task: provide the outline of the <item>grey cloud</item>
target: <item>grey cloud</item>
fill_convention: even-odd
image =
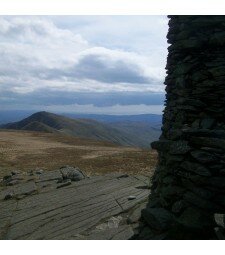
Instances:
[[[121,60],[112,61],[109,57],[104,56],[95,54],[90,54],[92,55],[87,55],[83,57],[75,67],[74,70],[74,75],[79,78],[83,78],[96,80],[101,82],[112,83],[149,83],[150,79],[142,74],[141,68],[137,65]]]
[[[73,29],[66,27],[61,27],[51,21],[51,17],[3,17],[0,21],[0,108],[19,105],[23,105],[27,108],[41,104],[45,105],[90,104],[99,107],[118,105],[136,105],[140,104],[151,105],[162,105],[164,98],[164,88],[163,84],[164,74],[164,65],[161,61],[163,54],[153,46],[159,43],[159,38],[150,33],[149,23],[147,19],[141,22],[149,29],[145,29],[137,35],[134,31],[127,32],[136,22],[133,17],[126,18],[125,26],[117,32],[118,22],[117,18],[110,22],[103,17],[98,19],[106,23],[104,27],[93,29],[94,23],[89,16],[85,18],[90,20],[84,33],[84,27],[76,23],[81,19],[72,17]],[[148,34],[148,47],[141,43]],[[111,37],[105,36],[105,31],[110,31]],[[109,26],[114,27],[113,34]],[[88,31],[92,34],[86,38]],[[154,92],[161,92],[158,96]],[[151,54],[146,50],[150,48]],[[106,40],[106,44],[100,42]],[[135,47],[129,47],[136,43]]]
[[[63,77],[66,77],[70,79],[87,79],[94,80],[99,82],[108,83],[120,83],[143,84],[147,84],[155,82],[153,78],[147,77],[143,74],[142,68],[137,64],[132,63],[125,59],[113,60],[109,56],[102,54],[103,55],[97,54],[89,54],[91,55],[86,55],[82,57],[74,67],[62,70],[63,69],[52,69],[46,70],[41,73],[39,73],[38,77],[45,77],[45,79],[59,79]]]

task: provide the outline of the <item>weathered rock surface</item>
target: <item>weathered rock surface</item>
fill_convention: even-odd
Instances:
[[[142,176],[131,176],[119,174],[110,174],[103,176],[95,176],[77,181],[63,180],[62,171],[58,170],[56,171],[46,172],[34,174],[31,181],[29,175],[24,177],[19,184],[9,187],[3,183],[0,199],[0,238],[3,239],[105,239],[130,239],[137,231],[139,218],[141,214],[141,210],[145,205],[150,191],[145,184],[149,182],[148,177]],[[130,196],[135,197],[135,199],[129,200]]]

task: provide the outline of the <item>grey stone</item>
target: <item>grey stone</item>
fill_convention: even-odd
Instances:
[[[72,181],[79,181],[85,178],[85,176],[82,171],[78,168],[71,167],[67,166],[67,167],[60,168],[60,170],[62,174],[63,179],[70,179]]]
[[[225,233],[224,229],[222,229],[218,227],[214,228],[215,233],[218,239],[221,240],[225,240]]]
[[[5,185],[9,186],[13,186],[19,183],[19,181],[17,180],[12,180],[6,183],[8,184]]]
[[[42,174],[44,171],[45,170],[39,169],[38,169],[34,172],[37,174]]]
[[[219,227],[221,227],[225,229],[225,214],[214,214],[215,221]]]
[[[71,185],[71,180],[67,180],[67,181],[60,183],[62,184],[57,185],[57,189],[60,188],[65,187]]]
[[[12,176],[13,175],[17,175],[21,173],[22,172],[18,170],[15,170],[11,171]]]
[[[37,188],[34,182],[33,181],[29,181],[31,182],[23,183],[19,184],[14,187],[13,189],[15,196],[24,195],[29,195],[33,194],[37,192]]]
[[[143,203],[139,205],[129,214],[127,221],[129,224],[138,222],[140,220],[141,216],[141,211],[146,208],[146,203]]]
[[[48,189],[43,192],[41,187],[35,192],[30,191],[21,186],[29,183],[23,183],[9,188],[17,194],[14,198],[20,198],[16,200],[14,199],[5,200],[0,203],[0,228],[2,223],[7,227],[3,235],[0,229],[0,239],[30,239],[34,240],[41,239],[93,239],[130,239],[134,234],[133,227],[138,227],[135,223],[127,224],[127,216],[131,214],[138,206],[146,201],[149,195],[150,191],[145,189],[137,189],[136,187],[144,186],[149,177],[137,178],[131,176],[124,178],[117,178],[122,174],[110,174],[102,176],[94,176],[91,178],[87,178],[79,182],[74,182],[69,186],[65,187]],[[105,223],[107,228],[98,229],[98,233],[93,231],[100,223]],[[131,194],[137,197],[133,200],[128,200],[127,197]],[[44,185],[49,182],[38,182],[38,185]],[[7,224],[9,218],[11,223]],[[52,180],[56,184],[56,180]],[[21,195],[26,193],[28,195]]]
[[[54,180],[58,181],[56,180],[61,180],[63,179],[62,176],[61,172],[59,170],[55,170],[53,171],[46,171],[41,174],[38,175],[38,178],[36,182],[45,182]]]

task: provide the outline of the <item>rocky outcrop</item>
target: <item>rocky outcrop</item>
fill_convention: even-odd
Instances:
[[[0,239],[81,239],[79,240],[88,239],[129,239],[139,232],[139,220],[141,216],[141,211],[146,205],[148,196],[150,191],[148,187],[148,177],[142,176],[133,176],[117,173],[100,176],[87,177],[80,169],[66,166],[54,171],[44,171],[40,169],[29,173],[17,173],[8,175],[2,182],[0,188]],[[18,182],[10,187],[9,184],[15,177]]]
[[[165,80],[166,90],[166,107],[164,111],[162,133],[159,141],[153,143],[152,147],[158,151],[159,156],[158,165],[152,180],[152,189],[147,208],[143,210],[143,219],[145,225],[138,238],[154,239],[157,237],[161,239],[217,239],[218,225],[213,215],[225,213],[225,81],[225,16],[169,16],[168,48],[167,71],[167,76]]]

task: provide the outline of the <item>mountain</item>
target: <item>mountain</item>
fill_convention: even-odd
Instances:
[[[122,122],[126,121],[139,122],[144,122],[151,123],[152,127],[157,125],[160,130],[162,121],[162,115],[158,114],[150,114],[128,115],[116,115],[94,114],[85,114],[65,113],[61,113],[61,115],[71,118],[76,119],[91,119],[102,122],[107,123]],[[35,113],[35,111],[29,110],[0,110],[0,124],[19,121],[30,116],[30,115]],[[54,112],[58,115],[60,113]]]
[[[129,115],[114,115],[94,114],[79,114],[69,113],[65,113],[62,115],[72,118],[84,118],[93,119],[98,121],[107,123],[122,122],[126,121],[139,122],[145,122],[153,124],[151,125],[160,124],[161,126],[162,119],[162,115],[156,114],[149,114]]]
[[[143,147],[148,147],[150,146],[150,142],[157,140],[158,140],[159,136],[160,136],[161,132],[160,128],[152,126],[150,123],[142,121],[123,121],[119,122],[115,122],[113,123],[113,127],[122,132],[126,133],[127,136],[131,139],[133,143],[138,143],[138,146]]]
[[[88,119],[74,119],[59,115],[47,112],[38,112],[20,121],[12,123],[5,124],[0,126],[1,128],[8,129],[38,131],[58,133],[75,136],[75,137],[86,138],[97,140],[107,141],[122,145],[128,146],[149,147],[150,142],[159,138],[160,131],[153,128],[150,123],[129,121],[105,123],[94,120]]]

